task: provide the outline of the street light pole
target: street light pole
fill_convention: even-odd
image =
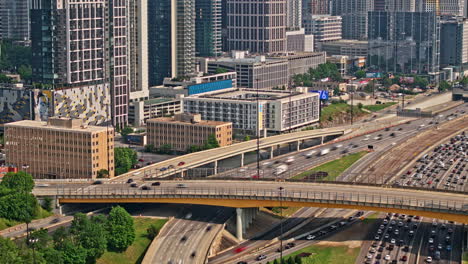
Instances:
[[[279,239],[280,243],[280,264],[283,264],[283,246],[282,242],[283,236],[283,214],[282,197],[282,191],[285,189],[282,187],[277,188],[279,189],[280,205],[280,214],[281,218],[280,223],[280,235]]]
[[[30,244],[33,251],[33,263],[36,264],[35,251],[35,249],[34,244],[38,242],[38,238],[33,238],[35,239],[28,239],[28,241]]]
[[[260,111],[259,92],[259,87],[258,82],[259,84],[259,80],[257,77],[256,82],[256,92],[257,110],[257,126],[256,130],[257,137],[256,141],[257,145],[257,177],[260,178]]]

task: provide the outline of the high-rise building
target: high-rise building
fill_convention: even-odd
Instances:
[[[440,18],[433,12],[389,12],[373,11],[369,13],[369,52],[368,63],[371,68],[388,72],[407,73],[426,74],[435,78],[439,72],[440,50]]]
[[[147,10],[147,1],[143,0],[129,0],[129,20],[128,18],[129,26],[128,46],[129,62],[129,71],[130,91],[129,100],[132,101],[144,99],[147,99],[149,95],[148,70],[148,40],[147,21],[148,17]]]
[[[339,40],[342,38],[342,19],[340,16],[320,15],[314,15],[304,20],[305,33],[308,35],[310,34],[314,35],[314,43],[316,48],[320,47],[321,43]]]
[[[374,0],[334,0],[332,7],[332,15],[337,16],[341,16],[343,21],[342,26],[342,37],[345,39],[356,39],[363,40],[367,38],[368,16],[368,12],[374,10]]]
[[[123,126],[127,124],[128,87],[127,46],[127,0],[95,0],[91,2],[54,0],[39,0],[33,3],[31,14],[31,30],[33,81],[47,85],[53,90],[75,89],[78,94],[84,86],[89,89],[102,105],[108,105],[108,115],[100,122],[106,122],[111,116],[114,125]],[[102,90],[98,94],[93,92],[103,85],[111,88]],[[86,106],[93,108],[98,106]]]
[[[411,12],[415,12],[416,10],[416,1],[418,0],[387,0],[383,1],[385,2],[384,10],[381,11],[384,11]],[[378,10],[374,8],[377,12]]]
[[[0,39],[11,39],[15,40],[26,41],[26,43],[29,43],[30,35],[30,16],[31,0],[0,0]]]
[[[195,39],[196,55],[202,57],[219,56],[221,53],[221,49],[222,45],[221,40],[221,0],[195,0]]]
[[[446,17],[441,19],[440,63],[442,67],[451,65],[453,66],[462,67],[468,63],[468,19],[461,17]]]
[[[305,17],[313,15],[329,15],[330,13],[330,0],[302,0],[302,16]]]
[[[254,53],[273,53],[286,51],[286,28],[287,24],[286,17],[287,7],[286,0],[273,0],[257,1],[251,0],[247,1],[241,0],[227,0],[227,15],[228,19],[227,24],[227,41],[229,50],[248,50]]]
[[[148,1],[148,35],[149,41],[148,45],[149,55],[149,74],[150,86],[162,84],[164,77],[173,77],[189,75],[195,71],[195,0],[163,0],[161,1]]]
[[[439,15],[449,15],[464,16],[465,12],[465,5],[467,5],[466,0],[416,0],[416,11],[424,12],[427,11],[432,11]]]
[[[302,26],[302,0],[291,0],[287,1],[287,29],[290,31],[294,31],[299,30]]]

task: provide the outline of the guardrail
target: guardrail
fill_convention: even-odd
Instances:
[[[361,193],[357,190],[354,192],[332,192],[328,191],[282,190],[267,188],[225,188],[221,187],[217,188],[201,187],[179,188],[171,187],[153,188],[149,190],[122,188],[103,188],[80,190],[65,188],[58,188],[56,194],[58,199],[78,199],[82,200],[91,199],[130,199],[153,198],[192,199],[196,198],[209,199],[255,200],[264,200],[320,203],[346,205],[355,205],[368,206],[382,208],[394,208],[412,210],[438,212],[463,215],[468,215],[468,205],[464,202],[435,199],[416,199],[409,197],[378,194],[371,194]]]

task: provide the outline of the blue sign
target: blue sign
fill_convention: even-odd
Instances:
[[[319,99],[322,100],[328,100],[329,98],[329,92],[326,90],[309,90],[309,92],[319,93]]]
[[[199,84],[190,85],[187,87],[188,91],[188,95],[192,95],[202,93],[215,91],[223,89],[233,88],[232,80],[230,79],[226,79],[228,80],[224,80],[211,82]]]
[[[382,73],[378,72],[370,72],[366,73],[366,78],[382,78]]]

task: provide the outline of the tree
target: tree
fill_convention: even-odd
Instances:
[[[251,139],[252,138],[248,135],[247,135],[244,137],[244,141],[250,141]]]
[[[108,219],[108,223],[107,225],[109,234],[108,245],[110,249],[117,251],[122,251],[132,244],[135,238],[135,232],[133,219],[129,213],[123,208],[119,206],[115,206],[117,207],[113,207],[109,214]]]
[[[210,148],[216,148],[220,146],[215,134],[211,134],[208,136],[207,143],[208,144]]]
[[[148,144],[144,146],[144,151],[150,153],[154,152],[155,150],[155,148],[153,144]]]
[[[172,149],[172,145],[168,144],[164,144],[160,146],[157,152],[161,154],[170,154]]]
[[[215,70],[215,74],[219,74],[228,72],[229,71],[223,68],[218,68]]]
[[[302,260],[301,256],[297,255],[295,257],[295,263],[298,264],[302,264]]]
[[[51,212],[53,208],[52,207],[52,199],[49,197],[44,197],[42,208],[46,210],[46,211]]]
[[[109,177],[109,173],[108,170],[104,169],[100,169],[97,173],[97,178],[107,178]]]
[[[444,80],[440,82],[439,87],[439,91],[442,92],[449,90],[453,89],[452,88],[452,85],[448,82]]]
[[[333,94],[334,96],[338,96],[341,92],[339,88],[340,87],[335,87],[333,90]]]
[[[295,262],[293,258],[294,257],[289,257],[287,261],[288,264],[295,264]]]
[[[156,225],[151,225],[147,230],[147,235],[150,240],[152,240],[159,234],[159,230]]]
[[[278,260],[276,258],[273,262],[273,264],[278,264]]]
[[[43,257],[47,264],[64,264],[64,261],[62,252],[50,247],[49,247],[40,251]]]
[[[120,133],[122,137],[124,140],[124,142],[127,142],[127,136],[131,133],[133,133],[133,128],[127,126],[123,128]]]
[[[47,248],[52,239],[50,235],[48,234],[48,230],[43,228],[40,229],[35,231],[33,231],[30,236],[30,237],[34,239],[37,239],[37,241],[34,245],[35,249],[41,250]]]
[[[12,79],[4,74],[0,74],[0,83],[11,83],[12,81]]]
[[[32,69],[30,65],[21,65],[18,70],[18,74],[20,75],[22,80],[29,81],[32,79]]]
[[[114,149],[114,155],[115,169],[116,175],[119,175],[128,172],[133,165],[137,164],[138,160],[137,159],[137,154],[134,150],[129,148],[118,147]]]
[[[83,229],[82,228],[78,234],[77,232],[77,237],[80,245],[87,250],[87,263],[94,263],[96,259],[102,256],[105,251],[107,247],[107,231],[105,230],[105,226],[100,223],[91,221],[88,220],[86,224]]]
[[[8,238],[4,238],[0,235],[0,257],[1,263],[6,264],[13,264],[22,263],[19,250],[18,248],[13,241]]]
[[[1,185],[5,186],[7,188],[17,191],[31,192],[34,187],[34,181],[31,175],[25,172],[21,171],[15,173],[14,172],[10,172],[5,175],[2,180]]]
[[[463,76],[462,80],[459,82],[465,86],[468,85],[468,76]]]
[[[81,246],[80,245],[76,245],[69,239],[67,239],[60,244],[57,249],[62,252],[63,259],[64,261],[63,262],[67,264],[86,264],[87,256],[87,250]]]
[[[366,76],[366,72],[363,70],[359,70],[355,72],[355,77],[359,79],[364,78]]]
[[[1,197],[0,200],[0,216],[7,219],[25,222],[30,222],[33,218],[37,211],[38,205],[36,198],[30,193],[19,192],[15,192],[15,193]]]
[[[363,108],[363,104],[362,103],[358,103],[358,108],[361,109]]]

